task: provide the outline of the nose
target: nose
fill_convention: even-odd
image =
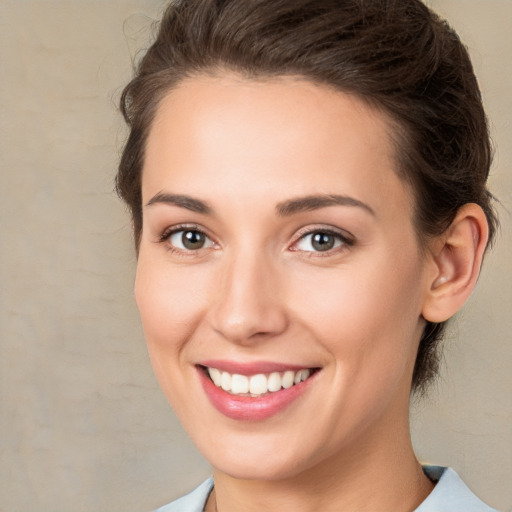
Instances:
[[[262,254],[241,255],[226,262],[220,274],[215,302],[210,311],[211,324],[214,330],[228,341],[243,345],[249,345],[257,340],[270,339],[280,334],[286,330],[288,323],[285,305],[282,300],[282,277],[276,265]]]

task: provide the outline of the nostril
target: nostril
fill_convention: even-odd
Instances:
[[[288,323],[284,311],[275,310],[270,312],[270,308],[265,311],[264,309],[256,310],[253,309],[244,313],[227,311],[223,312],[217,312],[213,317],[212,324],[213,328],[219,335],[228,340],[241,344],[248,344],[260,341],[264,339],[278,335],[285,331]]]

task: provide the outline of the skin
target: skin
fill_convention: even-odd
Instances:
[[[192,439],[214,468],[215,490],[206,509],[220,512],[261,510],[298,511],[413,511],[432,489],[413,453],[409,435],[408,414],[412,372],[425,318],[449,317],[459,305],[451,301],[450,282],[462,273],[448,248],[449,234],[432,245],[432,250],[421,252],[413,223],[413,194],[397,174],[387,118],[358,99],[293,77],[253,82],[230,74],[222,77],[199,76],[185,80],[162,100],[148,137],[142,183],[144,217],[135,288],[135,294],[155,372],[163,390]],[[225,416],[212,406],[201,386],[196,364],[211,358],[247,363],[269,361],[320,369],[303,394],[276,415],[260,421],[238,421]],[[337,204],[283,213],[282,204],[305,196],[331,194],[352,198],[351,204]],[[478,207],[459,217],[457,233],[464,242],[472,237],[479,249],[486,242]],[[205,232],[206,244],[196,251],[180,246],[181,232],[169,237],[169,231],[185,228]],[[306,232],[340,232],[332,251],[315,251]],[[185,196],[206,204],[209,211],[191,211],[190,202],[162,200],[162,194]],[[473,287],[480,262],[471,260],[472,280],[464,289]]]

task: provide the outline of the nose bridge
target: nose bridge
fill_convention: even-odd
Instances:
[[[285,307],[281,302],[279,270],[275,261],[262,250],[255,250],[254,247],[246,246],[232,252],[223,263],[222,276],[219,282],[219,293],[216,304],[213,305],[213,327],[225,338],[237,343],[250,343],[258,336],[274,336],[285,330],[287,321]]]

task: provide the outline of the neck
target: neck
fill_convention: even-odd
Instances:
[[[254,512],[263,510],[285,512],[311,512],[319,510],[326,512],[352,511],[363,512],[385,511],[408,512],[415,510],[432,490],[433,485],[424,474],[414,454],[410,438],[407,414],[402,424],[392,424],[360,436],[351,443],[349,447],[301,473],[281,479],[265,480],[247,480],[237,479],[219,471],[214,471],[215,488],[207,507],[207,512]]]

